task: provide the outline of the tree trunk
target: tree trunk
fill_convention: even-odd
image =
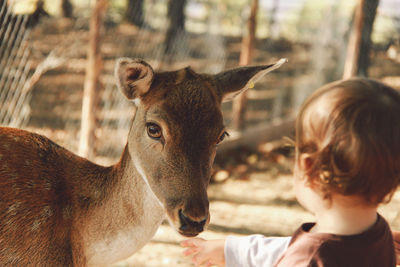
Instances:
[[[185,14],[184,12],[187,0],[169,0],[168,5],[168,10],[169,26],[166,35],[165,48],[164,52],[167,54],[172,54],[176,52],[175,50],[177,49],[175,44],[179,42],[180,39],[184,36],[185,32]]]
[[[379,0],[359,0],[358,6],[356,8],[354,21],[348,45],[343,77],[344,79],[356,76],[368,76],[369,56],[371,41],[371,35],[376,14],[377,7],[379,3]]]
[[[143,16],[144,12],[144,1],[142,0],[127,0],[127,8],[125,14],[125,19],[126,21],[135,25],[139,27],[143,26],[144,20]]]
[[[269,32],[268,30],[271,39],[274,40],[278,39],[279,35],[278,26],[276,20],[279,4],[279,0],[273,0],[273,6],[270,13],[268,28],[269,26]]]
[[[50,15],[45,11],[44,6],[44,0],[38,0],[36,3],[35,11],[29,16],[28,26],[33,27],[38,24],[41,18],[44,17],[49,17]]]
[[[100,75],[102,68],[102,61],[100,48],[101,44],[101,36],[103,21],[108,3],[108,0],[96,0],[95,6],[91,18],[90,22],[89,43],[87,55],[86,75],[84,85],[83,99],[81,123],[81,132],[79,148],[79,154],[84,157],[91,158],[94,156],[95,151],[94,147],[95,141],[96,116],[97,112],[96,111],[99,98],[100,80]]]
[[[73,16],[73,7],[70,1],[71,0],[62,0],[61,8],[62,12],[62,17],[67,18],[72,18]]]
[[[377,8],[379,4],[379,0],[367,0],[364,9],[364,23],[362,36],[361,43],[360,52],[358,60],[358,64],[359,68],[357,74],[361,76],[368,77],[368,68],[370,64],[370,58],[369,56],[371,48],[372,42],[371,37],[374,23],[377,11]]]
[[[247,23],[248,29],[248,33],[243,37],[242,41],[240,57],[239,65],[243,66],[251,63],[252,58],[253,54],[255,37],[256,25],[256,19],[258,8],[258,0],[252,0],[251,8],[251,12]],[[236,97],[233,103],[232,112],[233,110],[233,126],[236,130],[240,130],[244,128],[245,115],[247,99],[247,94],[248,93],[244,92]]]

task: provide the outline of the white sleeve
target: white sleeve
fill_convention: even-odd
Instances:
[[[286,250],[292,237],[266,237],[262,235],[249,235],[251,236],[240,237],[228,236],[226,240],[224,250],[226,267],[272,267],[274,264]]]

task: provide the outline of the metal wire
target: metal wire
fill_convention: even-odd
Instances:
[[[15,127],[23,127],[28,122],[29,118],[30,110],[29,106],[30,92],[26,92],[24,89],[27,80],[30,76],[30,69],[31,63],[30,56],[30,50],[27,41],[30,31],[28,27],[28,15],[18,15],[13,13],[11,7],[7,6],[7,1],[3,1],[0,10],[0,18],[3,18],[0,22],[0,125],[5,125]]]

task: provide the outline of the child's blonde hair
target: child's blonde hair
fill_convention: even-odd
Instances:
[[[376,204],[390,200],[400,181],[400,94],[392,88],[374,80],[359,78],[353,78],[328,84],[315,91],[302,106],[296,122],[296,158],[297,164],[301,164],[300,159],[305,157],[309,163],[307,168],[301,168],[309,183],[316,186],[328,197],[333,192],[345,195],[354,195],[363,197],[370,204]]]

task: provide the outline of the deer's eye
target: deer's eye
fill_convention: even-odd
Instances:
[[[154,123],[147,123],[146,126],[148,136],[153,139],[159,140],[162,136],[162,131],[160,126]]]
[[[220,135],[220,137],[218,139],[217,144],[218,144],[224,140],[226,136],[227,137],[228,136],[229,138],[229,133],[225,131]]]

